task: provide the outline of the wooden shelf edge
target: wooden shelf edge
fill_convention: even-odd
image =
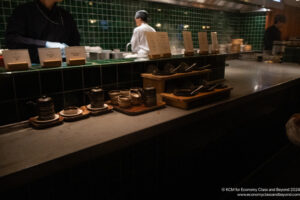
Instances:
[[[167,80],[179,78],[192,76],[197,75],[203,74],[211,72],[211,70],[209,69],[205,69],[200,71],[195,71],[183,73],[178,73],[171,75],[161,75],[163,76],[154,75],[150,73],[143,73],[142,72],[141,77],[155,80]]]

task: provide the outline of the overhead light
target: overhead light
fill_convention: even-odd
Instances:
[[[271,10],[264,7],[261,8],[255,10],[249,11],[247,12],[268,12]]]
[[[88,21],[92,24],[94,24],[98,21],[95,19],[91,19]]]

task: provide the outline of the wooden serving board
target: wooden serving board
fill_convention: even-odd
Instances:
[[[185,77],[198,75],[208,73],[212,71],[209,69],[204,69],[206,70],[198,71],[194,71],[183,73],[177,73],[170,75],[154,75],[150,73],[143,73],[140,75],[144,78],[155,80],[167,80],[179,78]]]
[[[60,60],[44,60],[42,67],[47,67],[45,68],[50,67],[48,68],[55,67],[61,67],[62,63],[62,61]]]
[[[85,65],[86,63],[86,59],[84,58],[78,58],[76,59],[69,59],[68,67],[69,66],[74,66]]]
[[[148,107],[147,107],[143,104],[142,104],[138,106],[133,106],[129,108],[122,108],[116,105],[113,106],[113,109],[117,111],[127,115],[134,116],[141,114],[142,114],[156,110],[164,108],[166,104],[165,102],[158,102],[156,106]]]
[[[189,56],[194,56],[194,51],[186,51],[185,50],[184,55],[188,57]]]
[[[31,119],[30,117],[29,121],[30,125],[34,128],[39,129],[49,128],[54,126],[61,125],[63,123],[64,119],[62,116],[59,116],[59,119],[55,121],[47,123],[36,123],[33,116]]]
[[[27,70],[29,69],[29,64],[26,62],[22,62],[18,63],[8,63],[7,65],[7,69],[10,71]]]
[[[162,93],[160,94],[167,105],[185,109],[189,109],[197,106],[207,104],[212,102],[218,100],[225,98],[229,96],[231,91],[234,88],[227,87],[229,88],[219,89],[217,89],[213,90],[215,91],[198,93],[197,95],[188,97],[182,96],[177,96],[172,93]]]

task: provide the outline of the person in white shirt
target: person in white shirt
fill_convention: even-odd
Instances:
[[[147,41],[146,32],[156,32],[154,28],[147,24],[148,18],[148,12],[144,10],[141,10],[136,12],[135,19],[137,27],[134,29],[132,38],[130,44],[131,42],[131,46],[132,52],[139,54],[137,55],[139,56],[147,56],[149,51],[148,43]]]

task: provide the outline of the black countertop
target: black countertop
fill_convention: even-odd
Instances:
[[[79,161],[91,159],[95,156],[102,155],[160,133],[171,127],[173,128],[186,120],[193,120],[193,117],[201,115],[207,111],[216,111],[229,105],[233,105],[237,103],[241,100],[250,99],[258,95],[272,91],[279,88],[283,89],[291,84],[299,83],[300,79],[300,67],[296,64],[272,64],[260,63],[253,61],[247,61],[233,60],[228,62],[229,66],[226,69],[226,79],[228,84],[234,88],[231,94],[230,98],[204,106],[189,110],[183,110],[171,107],[138,116],[128,116],[117,112],[97,117],[91,117],[85,120],[72,123],[64,123],[63,125],[43,130],[35,130],[31,128],[27,128],[6,132],[2,130],[2,134],[0,134],[0,183],[4,185],[9,183],[11,175],[16,177],[21,173],[24,178],[31,178],[33,170],[35,175],[48,173],[52,170],[59,169],[67,163],[71,165]]]

